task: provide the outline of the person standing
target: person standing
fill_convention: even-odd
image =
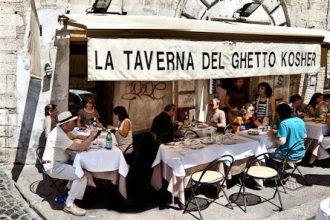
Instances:
[[[239,112],[243,105],[248,102],[248,97],[247,93],[243,90],[244,80],[243,78],[235,78],[233,82],[233,88],[228,91],[224,100],[224,102],[227,108],[228,114],[228,121],[230,122],[234,120],[239,114]]]
[[[111,130],[115,135],[118,144],[118,148],[124,152],[129,145],[133,143],[132,128],[132,124],[129,118],[129,116],[126,110],[123,106],[118,106],[112,109],[112,111],[114,116],[114,119],[118,121],[118,125],[117,127],[110,125],[106,127]],[[132,148],[125,153],[128,154],[132,153]]]
[[[86,214],[86,210],[80,208],[74,204],[74,199],[82,199],[84,194],[85,190],[87,184],[93,182],[92,177],[90,173],[86,171],[84,176],[80,178],[75,174],[75,169],[72,165],[68,164],[70,156],[69,151],[84,151],[88,149],[91,143],[97,135],[97,131],[91,131],[90,136],[86,140],[81,143],[74,142],[67,136],[67,132],[71,131],[76,126],[76,122],[77,116],[72,116],[71,112],[65,111],[58,115],[58,121],[57,125],[50,133],[47,139],[46,145],[42,159],[42,162],[46,173],[50,176],[54,178],[60,179],[64,179],[72,181],[71,187],[68,194],[65,204],[64,211],[72,214],[78,216],[82,216]]]
[[[216,127],[219,131],[220,130],[226,127],[226,119],[224,111],[223,111],[219,109],[220,101],[219,99],[215,98],[209,101],[209,103],[210,113],[208,117],[208,119],[206,123],[210,126]]]
[[[44,120],[45,137],[47,138],[49,134],[56,125],[57,121],[58,112],[57,107],[57,105],[53,104],[49,104],[45,106],[45,122]]]
[[[164,143],[171,142],[174,140],[174,125],[182,125],[182,122],[174,121],[173,123],[171,118],[175,115],[176,110],[176,106],[173,104],[169,104],[167,105],[166,105],[163,112],[162,112],[154,118],[152,123],[151,130],[154,133],[159,137],[160,141]]]
[[[275,99],[273,95],[272,94],[272,89],[268,83],[267,82],[263,82],[258,84],[258,96],[256,100],[255,109],[255,114],[261,124],[266,125],[272,125],[273,122],[270,121],[270,119],[273,120],[275,119]]]

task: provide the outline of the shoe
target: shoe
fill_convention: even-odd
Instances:
[[[67,206],[65,206],[63,210],[68,213],[72,214],[76,216],[82,216],[86,215],[86,210],[78,207],[77,206],[73,204],[73,205],[69,207]]]

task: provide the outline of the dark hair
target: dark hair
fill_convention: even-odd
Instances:
[[[298,100],[302,100],[302,97],[298,94],[294,94],[296,95],[292,95],[289,99],[289,102],[292,103],[296,102]]]
[[[270,85],[268,85],[270,84],[266,82],[262,82],[258,84],[258,88],[263,87],[265,88],[265,93],[267,97],[271,97],[272,95],[272,89]]]
[[[316,102],[317,98],[321,97],[322,96],[324,95],[321,93],[314,93],[309,102],[307,106],[312,106],[315,110],[317,103]]]
[[[52,111],[56,109],[57,105],[53,104],[50,104],[46,105],[44,110],[45,112],[45,116],[46,116],[50,115],[49,111]]]
[[[112,110],[113,114],[119,115],[118,116],[119,120],[122,121],[127,118],[129,118],[129,116],[126,110],[123,106],[117,106]]]
[[[276,111],[278,114],[281,120],[284,120],[292,117],[293,115],[292,116],[292,111],[289,105],[285,103],[284,103],[277,105]]]
[[[87,103],[91,101],[92,103],[93,101],[93,105],[94,109],[96,105],[95,104],[95,100],[94,96],[90,95],[91,96],[87,96],[86,98],[83,102],[83,107],[86,107]]]
[[[173,111],[171,110],[175,109],[176,105],[172,104],[169,104],[165,106],[164,111],[166,112]]]

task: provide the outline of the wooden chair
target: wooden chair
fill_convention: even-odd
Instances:
[[[199,218],[190,212],[193,211],[188,209],[190,204],[197,207],[199,214],[200,219],[203,219],[199,202],[198,202],[200,198],[204,201],[207,201],[207,206],[218,198],[221,190],[226,198],[231,209],[233,208],[229,199],[224,189],[225,187],[225,183],[234,160],[233,156],[229,155],[224,155],[209,163],[203,171],[199,171],[192,174],[191,178],[192,184],[191,191],[191,195],[184,205],[184,209],[183,213],[187,212],[196,218]],[[196,192],[199,189],[206,186],[211,186],[209,185],[217,186],[216,196],[217,197],[210,201],[206,199],[198,197]],[[226,165],[226,170],[225,168],[223,172],[220,168],[221,163]]]

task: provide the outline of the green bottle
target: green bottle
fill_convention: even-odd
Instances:
[[[110,129],[107,129],[106,142],[106,148],[108,149],[112,149],[112,136],[110,132]]]

